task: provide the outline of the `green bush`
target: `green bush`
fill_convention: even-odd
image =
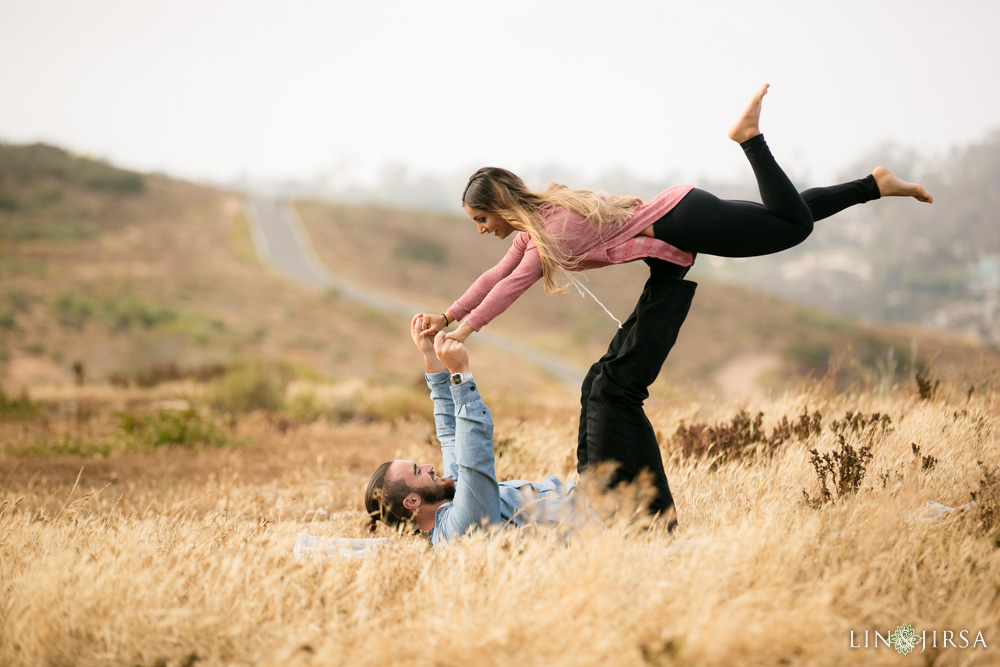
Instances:
[[[236,367],[214,382],[208,392],[207,399],[209,405],[217,411],[235,414],[245,414],[256,410],[271,411],[279,410],[283,406],[285,391],[292,374],[288,366],[260,361],[254,361]]]
[[[803,335],[798,335],[789,342],[784,351],[784,357],[798,366],[801,370],[821,372],[826,370],[833,352],[832,346],[825,342],[819,341],[814,341]]]
[[[169,411],[161,410],[149,415],[138,415],[127,412],[117,412],[120,431],[125,438],[127,451],[141,451],[163,447],[179,447],[194,448],[198,446],[224,446],[227,442],[226,434],[212,420],[204,418],[194,409],[180,411]]]
[[[0,310],[0,329],[12,330],[16,328],[16,319],[15,314],[12,309]]]
[[[0,240],[17,241],[45,240],[52,241],[67,241],[97,237],[100,233],[100,227],[92,222],[81,221],[74,219],[69,220],[49,217],[20,219],[0,215]]]
[[[114,329],[119,331],[128,329],[134,326],[148,329],[177,320],[179,316],[177,312],[163,306],[138,301],[134,299],[108,301],[100,304],[101,318],[108,321]]]
[[[37,416],[40,412],[40,408],[38,404],[31,400],[26,391],[15,397],[8,397],[0,388],[0,414],[4,419],[17,420],[31,419]]]
[[[68,328],[81,329],[94,314],[96,307],[93,299],[72,293],[66,292],[56,297],[51,306],[53,313],[60,324]]]
[[[119,194],[139,194],[145,191],[145,180],[141,174],[115,169],[108,166],[106,169],[88,178],[85,183],[86,187],[93,190],[104,191]]]
[[[94,441],[86,440],[78,436],[64,434],[52,440],[43,438],[29,444],[10,447],[6,450],[9,455],[25,457],[54,456],[67,456],[108,457],[114,449],[114,444],[109,441]]]
[[[326,411],[317,401],[315,395],[308,393],[303,393],[297,395],[288,402],[285,410],[292,419],[305,422],[312,422],[317,420],[324,415]]]
[[[48,271],[48,266],[45,262],[34,258],[14,257],[6,256],[0,264],[0,277],[21,275],[40,276],[45,276]],[[1,215],[0,218],[0,240],[4,240],[6,232]]]
[[[66,328],[80,329],[91,320],[103,323],[116,332],[138,329],[156,329],[170,333],[182,334],[200,342],[208,342],[214,336],[227,330],[223,321],[193,312],[183,312],[149,299],[145,300],[130,296],[118,297],[107,295],[96,297],[77,292],[63,292],[52,301],[50,307],[58,322]]]

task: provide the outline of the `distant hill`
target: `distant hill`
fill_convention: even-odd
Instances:
[[[193,369],[258,357],[285,360],[304,373],[335,380],[355,378],[385,382],[419,383],[421,374],[406,333],[407,318],[387,315],[347,302],[334,292],[323,293],[285,281],[264,268],[253,253],[240,195],[155,175],[125,171],[48,146],[0,146],[0,385],[11,387],[70,381],[78,361],[87,380],[126,379],[172,364]],[[873,327],[741,289],[701,280],[695,270],[691,277],[701,282],[691,315],[658,386],[659,393],[681,389],[723,391],[782,386],[805,373],[825,374],[831,359],[840,361],[842,383],[875,376],[906,381],[905,373],[932,360],[935,369],[974,368],[998,360],[953,336],[897,328]],[[319,252],[331,270],[441,311],[505,251],[507,244],[476,236],[472,223],[463,217],[361,206],[341,206],[305,201],[296,203]],[[549,298],[538,285],[490,328],[584,366],[601,355],[616,326],[594,302],[572,293]],[[527,363],[476,347],[477,368],[499,389],[565,392]],[[586,274],[589,286],[621,319],[628,315],[645,278],[643,265],[610,268]]]
[[[302,373],[332,380],[357,378],[406,383],[420,381],[421,373],[408,338],[408,319],[374,311],[325,293],[291,283],[271,273],[254,255],[240,195],[155,175],[126,171],[46,145],[0,145],[0,388],[72,382],[77,363],[87,381],[126,381],[205,369],[257,357],[287,361]],[[526,364],[484,351],[479,366],[497,366],[497,384],[509,382],[536,389],[551,384],[546,376]]]

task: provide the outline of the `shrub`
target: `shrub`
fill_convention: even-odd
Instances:
[[[59,295],[52,303],[52,310],[58,322],[68,328],[81,329],[95,313],[95,305],[92,299],[67,292]]]
[[[820,488],[819,495],[814,499],[803,489],[803,499],[810,507],[818,507],[825,503],[840,499],[857,492],[867,472],[867,464],[872,460],[871,446],[865,446],[856,450],[847,442],[843,436],[839,434],[840,449],[820,455],[816,449],[810,449],[810,461],[816,474]]]
[[[713,426],[699,422],[688,426],[681,424],[675,434],[674,439],[680,449],[682,455],[687,458],[706,458],[710,456],[716,456],[713,466],[729,460],[740,458],[754,445],[765,441],[765,435],[762,428],[763,412],[759,412],[753,417],[745,410],[741,410],[728,424],[721,422]]]
[[[109,441],[95,441],[87,440],[77,435],[64,434],[51,440],[43,438],[28,444],[8,447],[6,451],[13,456],[29,457],[52,456],[67,456],[108,457],[114,449],[113,443]]]
[[[862,438],[871,441],[878,435],[884,435],[893,430],[891,419],[888,414],[874,413],[866,415],[860,411],[848,411],[842,420],[833,420],[830,424],[830,430],[839,436],[852,436]]]
[[[40,356],[44,355],[46,349],[44,343],[37,341],[32,342],[28,343],[24,346],[24,351],[33,356]]]
[[[179,411],[169,411],[161,410],[149,415],[137,415],[127,412],[119,412],[115,413],[119,420],[119,429],[126,439],[126,449],[130,451],[153,449],[166,446],[194,448],[200,445],[220,447],[228,443],[225,433],[212,421],[203,417],[194,409]]]
[[[177,320],[179,316],[177,312],[157,304],[146,303],[132,299],[118,301],[114,300],[109,300],[100,304],[101,316],[117,331],[125,330],[135,326],[148,329]]]
[[[284,402],[285,389],[291,377],[291,371],[285,366],[258,361],[254,361],[234,368],[215,381],[208,394],[207,399],[210,406],[218,411],[236,414],[244,414],[257,410],[272,411],[280,409]]]
[[[917,386],[919,398],[922,400],[930,400],[934,398],[941,381],[936,379],[932,381],[926,371],[922,371],[915,374],[915,379]]]
[[[920,469],[926,472],[932,470],[938,462],[938,458],[927,455],[921,455],[921,448],[914,442],[910,444],[912,452],[920,465]]]
[[[143,388],[153,387],[165,382],[171,382],[188,379],[202,382],[206,382],[224,375],[227,371],[225,364],[217,363],[187,368],[182,368],[174,362],[164,364],[155,364],[134,373],[130,376],[120,372],[112,374],[108,379],[111,384],[126,387],[133,384]]]
[[[37,416],[40,412],[40,408],[38,404],[31,400],[26,391],[22,391],[20,395],[16,397],[8,397],[0,388],[0,416],[6,419],[15,420],[22,420],[31,419]]]
[[[702,458],[715,457],[712,462],[713,468],[722,463],[756,453],[770,455],[783,443],[793,438],[804,440],[821,432],[821,415],[818,411],[810,414],[808,408],[804,408],[802,414],[792,422],[785,414],[768,437],[762,425],[764,413],[759,411],[753,418],[746,410],[742,410],[728,423],[721,422],[713,426],[702,423],[689,425],[681,424],[675,433],[673,440],[683,458]]]
[[[145,191],[145,179],[141,174],[107,167],[86,179],[84,185],[89,189],[120,194],[138,194]]]
[[[311,393],[300,393],[292,398],[288,403],[286,407],[286,411],[293,420],[304,422],[314,422],[324,415],[324,410],[318,403],[315,395]]]
[[[833,354],[833,347],[828,343],[814,341],[805,336],[799,335],[788,343],[783,352],[784,357],[805,371],[823,372],[829,365],[830,359]]]

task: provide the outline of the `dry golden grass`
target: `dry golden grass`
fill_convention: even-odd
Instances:
[[[991,663],[1000,634],[1000,569],[994,516],[978,511],[929,525],[918,520],[926,499],[959,506],[975,493],[993,495],[977,459],[998,466],[998,381],[977,367],[997,368],[997,350],[978,350],[952,336],[866,327],[732,288],[703,284],[683,333],[646,408],[660,437],[688,549],[672,549],[671,537],[632,523],[633,496],[592,497],[609,530],[561,544],[548,535],[480,536],[431,553],[424,540],[382,532],[395,546],[374,560],[294,560],[295,534],[364,538],[361,494],[373,468],[388,458],[440,461],[403,317],[392,317],[280,279],[255,260],[238,196],[150,175],[142,194],[120,198],[65,185],[60,205],[93,215],[96,234],[63,240],[9,241],[0,245],[0,298],[11,325],[0,327],[0,376],[11,410],[0,409],[0,665],[371,664],[731,664],[900,662],[891,649],[850,649],[850,630],[887,632],[903,622],[927,630],[982,630],[991,648],[924,652],[939,664]],[[339,273],[442,308],[507,247],[479,240],[460,218],[304,203],[299,208],[326,262]],[[496,418],[497,468],[502,478],[573,477],[577,397],[522,361],[477,346],[471,338],[475,367]],[[252,360],[286,361],[295,369],[280,409],[246,415],[210,412],[213,387],[184,381],[142,389],[92,383],[173,362],[192,368]],[[538,287],[497,322],[498,330],[584,364],[598,357],[614,330],[594,303],[545,296]],[[807,408],[823,412],[823,433],[784,443],[772,457],[738,457],[728,463],[682,459],[675,434],[682,423],[725,423],[742,409],[765,412],[765,429]],[[740,356],[765,354],[781,360],[781,371],[827,354],[863,356],[865,363],[833,381],[751,404],[717,403],[710,378]],[[859,493],[814,509],[802,500],[819,492],[808,449],[829,452],[839,445],[828,425],[849,411],[890,414],[892,431],[848,436],[854,446],[872,445],[873,457]],[[591,287],[621,316],[629,311],[643,283],[643,266],[593,272]],[[911,363],[929,359],[935,369],[971,369],[928,401],[918,400],[914,386],[891,388]],[[153,327],[116,327],[100,309],[119,302],[175,312],[176,321]],[[60,322],[58,304],[67,295],[96,310],[77,325]],[[89,385],[69,386],[75,360],[85,362]],[[939,462],[923,471],[910,443]],[[154,438],[156,428],[181,442],[171,447]],[[16,398],[24,386],[40,410]],[[898,368],[884,356],[889,344],[896,348]]]
[[[511,531],[468,539],[433,552],[421,538],[390,534],[392,547],[372,560],[293,559],[295,534],[365,538],[360,496],[371,470],[386,458],[439,461],[427,418],[411,418],[397,388],[293,384],[288,394],[311,394],[320,406],[381,391],[404,407],[378,421],[295,420],[281,414],[253,414],[231,421],[232,447],[172,449],[97,458],[0,455],[0,665],[375,664],[460,665],[553,664],[851,664],[856,663],[995,664],[1000,632],[1000,551],[994,541],[999,527],[978,509],[933,524],[919,521],[926,499],[959,506],[975,491],[995,504],[1000,488],[982,489],[983,467],[999,466],[1000,395],[996,377],[975,382],[942,386],[932,400],[921,400],[911,385],[888,392],[835,393],[823,384],[756,405],[700,405],[687,400],[654,399],[649,405],[680,511],[680,539],[695,541],[678,550],[657,526],[647,532],[631,523],[627,496],[593,497],[594,504],[608,519],[608,530],[559,543],[552,536]],[[537,406],[521,396],[495,395],[484,385],[504,453],[497,461],[501,477],[572,476],[576,408],[570,395]],[[681,423],[725,421],[743,407],[764,411],[766,428],[807,408],[822,413],[823,433],[787,442],[771,458],[747,456],[713,469],[706,460],[681,460],[672,435]],[[818,486],[807,452],[838,447],[829,423],[851,411],[890,415],[892,429],[847,434],[854,446],[870,445],[874,456],[859,492],[814,510],[802,502],[803,489],[815,496]],[[889,648],[851,649],[850,630],[888,632],[903,623],[939,634],[939,647],[905,659]],[[170,390],[105,389],[83,396],[48,396],[53,402],[89,399],[97,422],[108,409],[170,399]],[[989,648],[941,649],[942,630],[982,632]],[[41,427],[37,420],[5,425],[5,443]],[[910,443],[939,461],[923,471]],[[197,402],[197,387],[175,390]]]

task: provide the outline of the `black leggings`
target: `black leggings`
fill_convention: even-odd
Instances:
[[[830,216],[848,207],[879,198],[879,192],[873,176],[833,186],[814,188],[799,193],[775,161],[761,134],[741,144],[754,171],[763,203],[720,199],[708,192],[696,188],[689,193],[667,214],[653,224],[654,236],[685,251],[729,257],[748,257],[775,253],[799,244],[812,232],[814,222]]]
[[[644,470],[651,474],[655,494],[648,508],[653,513],[669,514],[673,501],[654,430],[642,409],[649,390],[676,340],[689,309],[696,286],[683,278],[688,269],[659,259],[645,259],[651,273],[634,311],[615,335],[605,355],[591,367],[582,385],[578,446],[578,471],[583,474],[590,466],[606,460],[617,464],[605,482],[609,488],[635,480]],[[813,223],[851,206],[880,198],[873,176],[833,186],[797,192],[773,159],[761,135],[741,144],[753,167],[764,204],[722,200],[702,190],[692,190],[673,210],[654,224],[654,236],[685,250],[724,256],[741,257],[774,253],[798,244],[812,232]],[[668,527],[676,525],[676,518],[667,516]]]

